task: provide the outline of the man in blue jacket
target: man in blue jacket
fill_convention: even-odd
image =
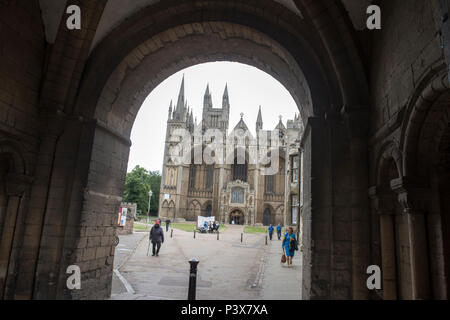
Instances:
[[[274,229],[271,223],[268,229],[269,235],[270,240],[272,240],[272,237]]]
[[[276,228],[277,232],[278,240],[281,240],[281,233],[282,229],[280,224],[278,224]]]

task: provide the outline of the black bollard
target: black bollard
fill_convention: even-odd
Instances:
[[[219,232],[217,230],[217,240],[219,240]]]
[[[189,285],[188,296],[188,300],[196,300],[196,288],[197,270],[197,266],[199,262],[199,260],[195,258],[194,258],[189,261],[190,265],[190,272]]]
[[[195,240],[196,236],[196,230],[194,228],[194,237],[193,237]]]
[[[171,229],[171,239],[173,236],[173,229]]]
[[[243,233],[241,233],[241,244],[243,241]]]
[[[266,233],[265,241],[265,245],[269,244],[268,243],[268,238]]]

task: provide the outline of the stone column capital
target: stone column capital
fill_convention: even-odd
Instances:
[[[403,207],[406,213],[411,214],[423,214],[427,210],[431,195],[430,189],[419,179],[414,177],[402,177],[397,179],[392,180],[390,184],[392,189],[398,196],[398,200]]]
[[[396,199],[392,192],[385,187],[379,186],[373,186],[369,188],[368,193],[369,197],[372,201],[372,203],[378,215],[395,215],[395,203]]]
[[[33,181],[32,177],[24,175],[19,174],[9,173],[6,177],[6,192],[8,196],[22,196],[28,189],[31,185]]]

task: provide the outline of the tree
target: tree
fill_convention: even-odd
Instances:
[[[148,206],[148,193],[151,188],[153,193],[150,205],[150,215],[154,215],[158,212],[161,177],[159,171],[149,171],[137,165],[130,173],[127,173],[126,177],[125,188],[123,196],[123,202],[137,203],[137,209],[147,214]]]

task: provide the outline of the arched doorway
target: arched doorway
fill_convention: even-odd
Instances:
[[[237,209],[237,210],[232,211],[230,215],[230,224],[232,224],[234,220],[234,223],[236,225],[244,225],[245,223],[245,219],[244,215],[242,211]]]
[[[7,141],[3,146],[0,140],[0,299],[13,299],[12,290],[14,286],[15,274],[17,271],[18,256],[18,249],[17,242],[23,234],[23,225],[19,223],[24,219],[24,202],[28,194],[28,189],[32,179],[26,175],[25,164],[21,153],[16,146],[9,145]]]
[[[272,215],[271,211],[269,207],[266,207],[263,213],[263,225],[266,226],[270,225],[272,220]]]
[[[209,203],[206,207],[205,212],[205,216],[207,217],[211,217],[212,213],[212,205],[210,204]]]

